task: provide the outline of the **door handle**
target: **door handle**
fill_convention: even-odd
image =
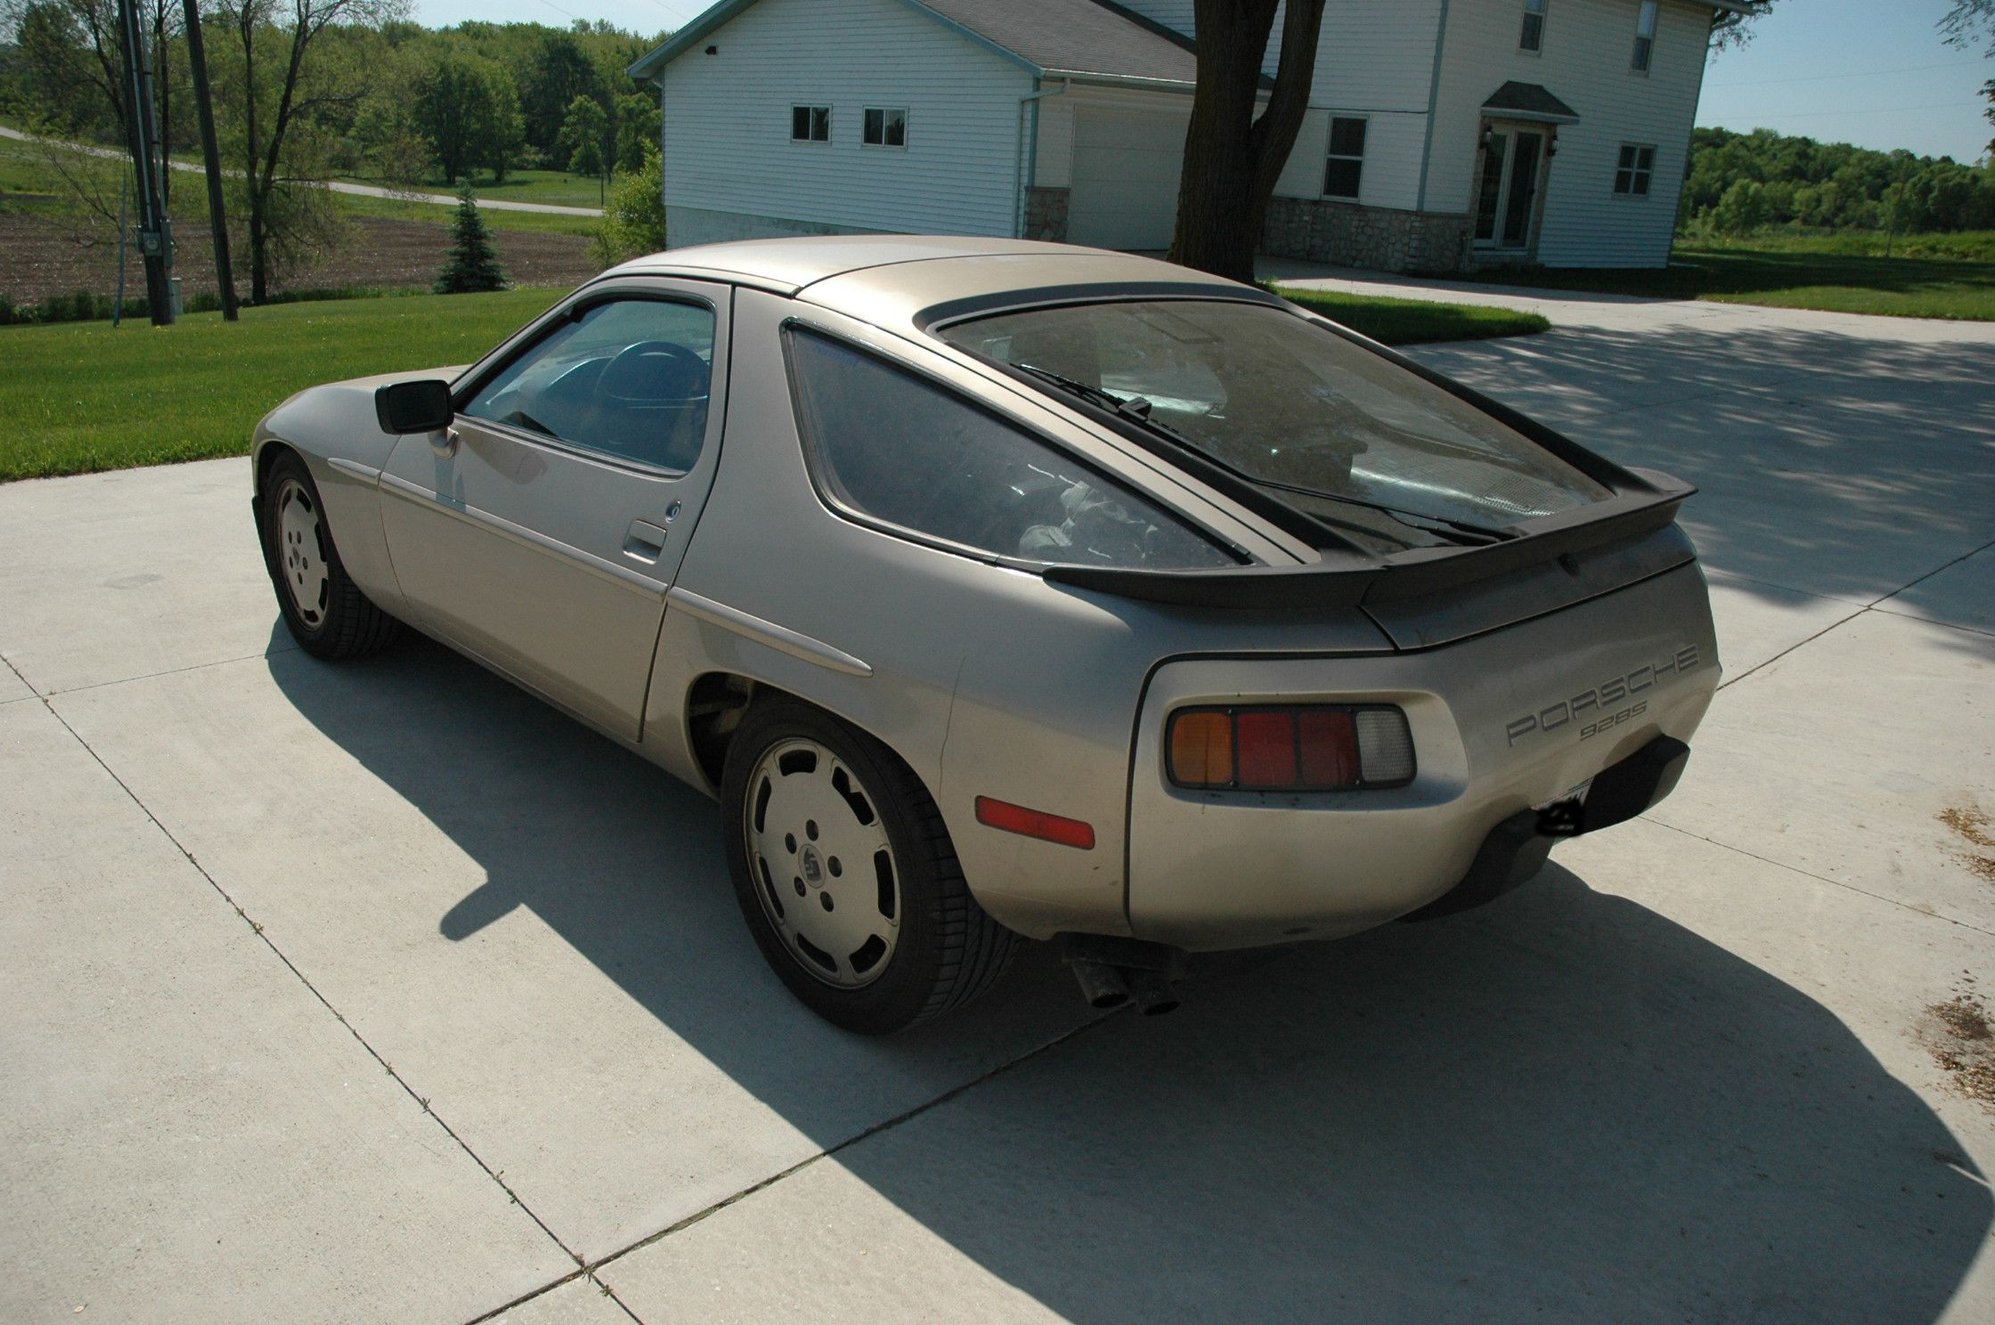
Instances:
[[[625,554],[639,560],[653,562],[662,554],[668,535],[666,530],[643,520],[634,520],[628,530],[623,550]]]

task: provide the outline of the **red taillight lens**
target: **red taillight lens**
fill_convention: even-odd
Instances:
[[[1237,756],[1237,784],[1247,788],[1288,788],[1298,785],[1298,765],[1295,715],[1291,711],[1276,709],[1241,710],[1233,718]]]
[[[1202,790],[1323,791],[1403,785],[1412,780],[1414,765],[1410,734],[1403,712],[1392,706],[1268,706],[1182,709],[1171,716],[1167,742],[1168,776],[1179,786]]]
[[[1348,709],[1304,709],[1297,713],[1302,782],[1317,786],[1347,786],[1361,782],[1358,744],[1353,714]]]

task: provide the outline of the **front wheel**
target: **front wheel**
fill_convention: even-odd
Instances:
[[[306,464],[295,452],[284,451],[273,458],[264,477],[260,495],[263,552],[286,627],[304,651],[322,659],[337,660],[363,656],[378,650],[396,638],[400,624],[374,604],[348,576],[327,522],[319,492]]]
[[[886,1034],[943,1014],[989,988],[1009,963],[1017,938],[982,911],[967,888],[941,816],[917,778],[886,747],[806,704],[780,699],[753,708],[730,745],[722,786],[728,861],[739,904],[762,954],[797,997],[826,1019],[852,1032]]]

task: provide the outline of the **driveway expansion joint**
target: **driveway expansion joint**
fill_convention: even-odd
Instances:
[[[44,698],[64,697],[169,676],[174,676],[299,652],[299,646],[293,643],[278,647],[267,648],[256,653],[213,660],[126,677],[122,677],[46,692]]]
[[[1963,919],[1914,906],[1901,900],[1878,894],[1852,884],[1816,873],[1788,863],[1759,854],[1725,841],[1704,835],[1646,814],[1639,817],[1642,821],[1799,876],[1848,891],[1894,907],[1913,915],[1950,924],[1995,938],[1995,931]]]
[[[260,922],[256,922],[104,759],[56,709],[49,696],[36,696],[48,712],[120,789],[156,829],[307,990],[431,1120],[469,1157],[542,1232],[579,1266],[577,1273],[587,1272],[583,1257],[568,1245],[468,1143],[412,1087],[272,939]]]
[[[588,1264],[585,1268],[590,1275],[627,1256],[697,1224],[718,1213],[753,1196],[814,1165],[947,1104],[973,1090],[1119,1016],[1126,1008],[1087,1020],[1040,1045],[1002,1063],[977,1076],[891,1118],[882,1121],[723,1198],[694,1213]]]

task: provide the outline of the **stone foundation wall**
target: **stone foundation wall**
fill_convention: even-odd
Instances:
[[[1264,225],[1263,251],[1272,255],[1392,272],[1446,274],[1467,272],[1473,268],[1471,219],[1466,216],[1367,207],[1351,203],[1279,197],[1271,198]]]
[[[1029,187],[1026,191],[1025,239],[1064,242],[1068,232],[1070,190],[1066,188],[1044,187]]]

